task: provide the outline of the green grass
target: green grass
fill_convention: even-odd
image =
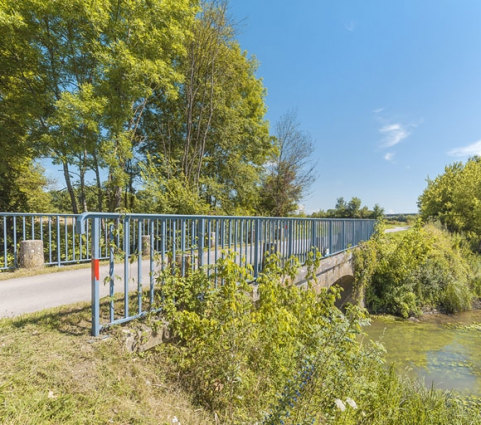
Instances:
[[[191,405],[188,396],[171,383],[166,382],[162,364],[147,356],[143,358],[136,354],[130,354],[125,347],[125,333],[119,327],[99,338],[91,338],[90,333],[90,308],[84,303],[61,309],[55,309],[14,319],[0,319],[0,421],[1,425],[18,424],[27,425],[58,424],[171,424],[174,416],[183,424],[213,424],[212,416]]]

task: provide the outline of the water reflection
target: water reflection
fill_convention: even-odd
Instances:
[[[387,350],[386,359],[389,363],[394,363],[398,369],[406,369],[410,377],[423,377],[427,386],[433,385],[438,388],[455,390],[466,395],[481,396],[481,326],[470,326],[481,321],[481,310],[451,316],[443,315],[426,315],[419,322],[395,319],[391,317],[378,317],[373,319],[371,327],[366,328],[369,338],[381,341]]]

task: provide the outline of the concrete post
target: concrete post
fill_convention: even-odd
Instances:
[[[151,248],[150,247],[151,238],[150,235],[143,235],[142,238],[142,257],[149,257],[150,255]]]
[[[215,248],[216,246],[216,232],[210,232],[210,248]]]
[[[44,267],[44,262],[43,241],[39,240],[26,240],[20,242],[20,268],[32,269]]]

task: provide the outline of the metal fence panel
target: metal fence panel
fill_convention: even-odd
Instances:
[[[156,275],[166,270],[175,270],[182,276],[202,267],[209,276],[216,271],[216,263],[228,253],[235,253],[236,262],[241,266],[250,265],[254,280],[262,270],[266,254],[277,253],[283,265],[293,255],[303,264],[315,248],[325,256],[336,254],[356,245],[361,241],[369,239],[374,230],[375,220],[202,216],[97,213],[85,213],[78,216],[70,214],[38,214],[0,213],[0,271],[18,267],[20,241],[32,239],[42,240],[44,245],[44,259],[46,265],[63,265],[90,261],[92,269],[92,333],[97,336],[103,327],[132,320],[156,309],[155,300],[157,294],[162,297],[161,285],[156,280]],[[105,259],[107,271],[101,276],[100,265]]]

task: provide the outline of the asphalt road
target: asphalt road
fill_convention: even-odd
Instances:
[[[83,301],[91,301],[91,268],[86,268],[20,278],[16,278],[0,281],[0,318],[17,316],[26,313],[31,313],[45,309]],[[109,284],[103,284],[104,278],[108,276],[109,270],[108,266],[100,266],[100,297],[109,296]],[[130,278],[129,290],[137,290],[137,263],[129,265]],[[142,279],[144,286],[149,285],[149,261],[142,261]],[[123,280],[121,275],[115,279],[115,292],[123,292]],[[120,264],[116,274],[123,274],[123,268]]]

